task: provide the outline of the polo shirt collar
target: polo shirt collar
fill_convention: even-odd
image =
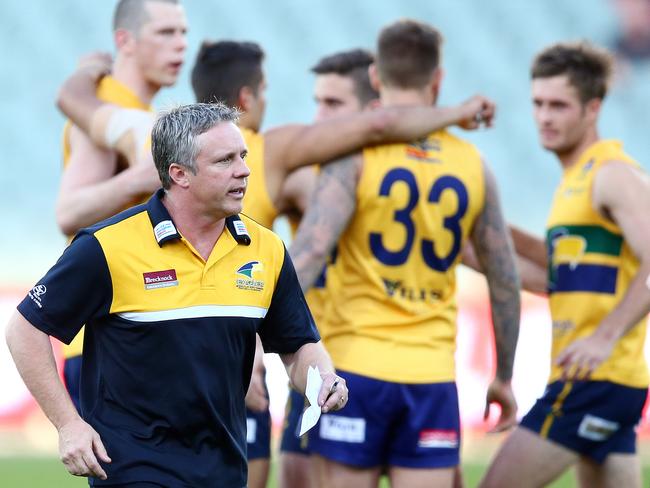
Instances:
[[[147,212],[151,222],[155,239],[160,247],[165,243],[169,241],[180,239],[181,235],[178,231],[167,209],[162,202],[165,192],[161,187],[149,200],[146,205]],[[248,246],[251,242],[250,236],[244,223],[237,214],[226,218],[226,227],[237,243]]]

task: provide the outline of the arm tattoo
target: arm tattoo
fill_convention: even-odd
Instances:
[[[356,205],[356,192],[358,168],[361,162],[361,155],[352,155],[323,166],[315,189],[299,227],[297,234],[290,248],[290,253],[303,291],[309,289],[314,283],[326,262],[327,258],[330,254],[354,213]]]
[[[520,311],[520,281],[514,257],[513,245],[501,212],[495,178],[484,164],[486,194],[484,208],[475,223],[471,236],[476,254],[488,282],[497,357],[497,377],[502,380],[511,380],[519,329]]]

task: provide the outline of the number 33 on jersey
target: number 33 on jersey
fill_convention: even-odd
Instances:
[[[453,380],[453,354],[455,346],[455,265],[460,261],[463,245],[484,205],[484,176],[480,154],[474,146],[444,131],[440,131],[417,143],[379,146],[364,150],[362,171],[357,189],[357,211],[338,244],[338,263],[331,271],[337,274],[331,292],[332,302],[328,311],[328,347],[338,367],[388,381],[424,382]],[[367,342],[368,354],[385,358],[393,356],[401,341],[422,345],[422,358],[417,350],[409,352],[410,358],[395,358],[402,365],[398,369],[404,372],[403,361],[432,365],[431,369],[416,368],[404,378],[392,377],[390,361],[367,361],[361,358],[346,357],[344,343],[337,347],[337,336],[347,337],[352,328],[358,342]],[[377,354],[377,347],[386,349],[384,354]],[[439,346],[427,347],[430,342]]]

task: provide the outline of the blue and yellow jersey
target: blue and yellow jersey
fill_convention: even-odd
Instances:
[[[129,88],[121,82],[110,76],[106,76],[100,81],[97,91],[97,95],[100,100],[124,107],[151,111],[153,107],[142,102],[136,94]],[[83,328],[78,336],[68,345],[64,345],[63,350],[64,357],[68,358],[77,356],[82,354],[83,334]],[[69,120],[64,127],[63,146],[63,166],[67,166],[70,156],[69,132],[71,125]]]
[[[455,268],[461,258],[462,247],[484,205],[484,176],[481,158],[474,146],[444,131],[440,131],[417,143],[387,145],[364,149],[363,169],[357,189],[355,214],[339,242],[336,263],[328,272],[329,303],[326,307],[323,340],[337,368],[386,381],[409,383],[427,383],[453,381],[455,376],[454,358],[456,329]]]
[[[81,405],[84,418],[100,435],[114,462],[104,466],[111,484],[128,484],[143,479],[165,486],[246,486],[246,421],[244,400],[252,370],[257,332],[266,351],[287,354],[319,338],[291,262],[280,238],[248,217],[230,218],[206,261],[179,232],[162,202],[162,189],[147,204],[134,207],[95,226],[81,231],[49,272],[19,305],[19,312],[36,327],[64,342],[70,342],[85,323]]]
[[[639,267],[638,261],[625,241],[620,228],[593,208],[591,195],[595,176],[604,163],[618,161],[637,166],[639,165],[624,152],[619,142],[603,140],[592,145],[583,153],[577,162],[565,171],[561,182],[556,191],[547,224],[547,242],[549,258],[549,291],[553,330],[552,358],[575,340],[592,334],[603,319],[620,303]],[[649,380],[647,367],[643,352],[646,331],[645,318],[619,340],[609,359],[593,372],[591,379],[609,381],[632,387],[647,387]],[[551,382],[561,377],[562,370],[553,364],[550,378]]]
[[[239,127],[242,133],[248,150],[248,155],[246,161],[251,173],[248,179],[247,189],[243,204],[243,209],[242,213],[252,218],[261,224],[268,228],[272,228],[274,221],[278,215],[278,211],[275,206],[268,192],[266,181],[264,158],[264,136],[256,132],[249,129]]]

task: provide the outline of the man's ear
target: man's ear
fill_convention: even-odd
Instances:
[[[249,86],[244,86],[240,88],[238,96],[238,107],[244,112],[248,112],[252,106],[253,99],[255,98],[255,93]]]
[[[377,92],[381,92],[381,81],[378,73],[377,68],[375,63],[371,63],[368,68],[368,72],[371,86]]]
[[[442,68],[438,67],[434,71],[431,78],[430,86],[434,101],[438,100],[441,84],[444,77],[444,72]]]
[[[585,113],[588,118],[590,122],[596,123],[598,119],[599,114],[602,104],[602,99],[594,98],[590,100],[585,104]]]
[[[135,37],[130,31],[126,29],[121,28],[114,31],[114,41],[118,52],[121,52],[127,55],[131,55],[135,50],[135,46],[136,42]]]
[[[175,184],[183,188],[188,188],[190,185],[190,179],[189,174],[192,172],[186,167],[176,163],[172,163],[168,169],[170,178]]]

